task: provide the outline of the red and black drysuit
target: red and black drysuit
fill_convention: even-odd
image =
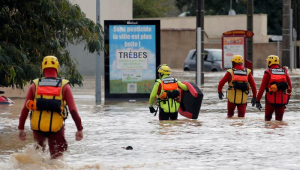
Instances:
[[[269,67],[269,69],[265,71],[259,91],[257,97],[257,102],[260,102],[262,96],[265,90],[266,90],[265,112],[265,119],[266,121],[270,121],[272,119],[272,115],[275,110],[275,119],[279,121],[282,121],[283,116],[285,109],[285,105],[287,104],[291,94],[288,95],[287,90],[291,92],[292,90],[292,86],[291,81],[286,69],[284,68],[280,68],[278,64],[274,64]],[[269,89],[270,88],[272,84],[277,84],[278,91],[274,92],[270,92]],[[280,86],[286,86],[282,88]]]

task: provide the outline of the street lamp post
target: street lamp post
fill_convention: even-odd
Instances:
[[[202,55],[204,51],[203,46],[203,37],[204,19],[204,0],[197,0],[197,15],[196,20],[197,26],[196,30],[197,34],[197,40],[196,38],[197,43],[196,47],[197,55],[196,61],[197,65],[196,80],[197,85],[199,86],[202,84],[204,84],[204,77],[203,68],[204,66],[203,59]]]
[[[96,52],[96,103],[101,103],[101,59],[100,52]],[[96,23],[99,24],[100,24],[100,0],[96,0]]]

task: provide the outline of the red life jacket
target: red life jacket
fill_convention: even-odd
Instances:
[[[45,78],[46,79],[39,79],[39,81],[37,89],[37,94],[40,95],[45,95],[56,96],[60,96],[61,90],[61,84],[62,80],[60,79],[51,79],[53,78],[49,79]]]
[[[246,82],[246,83],[248,82],[248,78],[247,69],[239,70],[241,69],[231,69],[233,70],[232,79],[233,82]]]
[[[273,69],[266,70],[266,71],[270,76],[270,80],[267,86],[266,91],[266,100],[271,104],[275,106],[283,106],[287,104],[288,96],[286,91],[288,86],[286,76],[286,70],[282,68],[277,68]],[[269,88],[276,83],[277,89],[277,91],[273,92],[274,91],[270,92],[269,89]]]

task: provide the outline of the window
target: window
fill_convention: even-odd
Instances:
[[[197,52],[195,50],[194,53],[191,58],[191,60],[196,60],[196,58]]]
[[[213,60],[216,61],[222,61],[222,51],[212,51]]]
[[[208,59],[209,53],[206,51],[204,51],[204,61],[210,61]]]

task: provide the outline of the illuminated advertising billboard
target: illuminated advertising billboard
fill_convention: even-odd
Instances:
[[[105,98],[120,98],[149,98],[152,88],[157,77],[156,69],[160,62],[160,21],[156,20],[121,20],[107,20],[104,22],[105,26],[105,92]]]

